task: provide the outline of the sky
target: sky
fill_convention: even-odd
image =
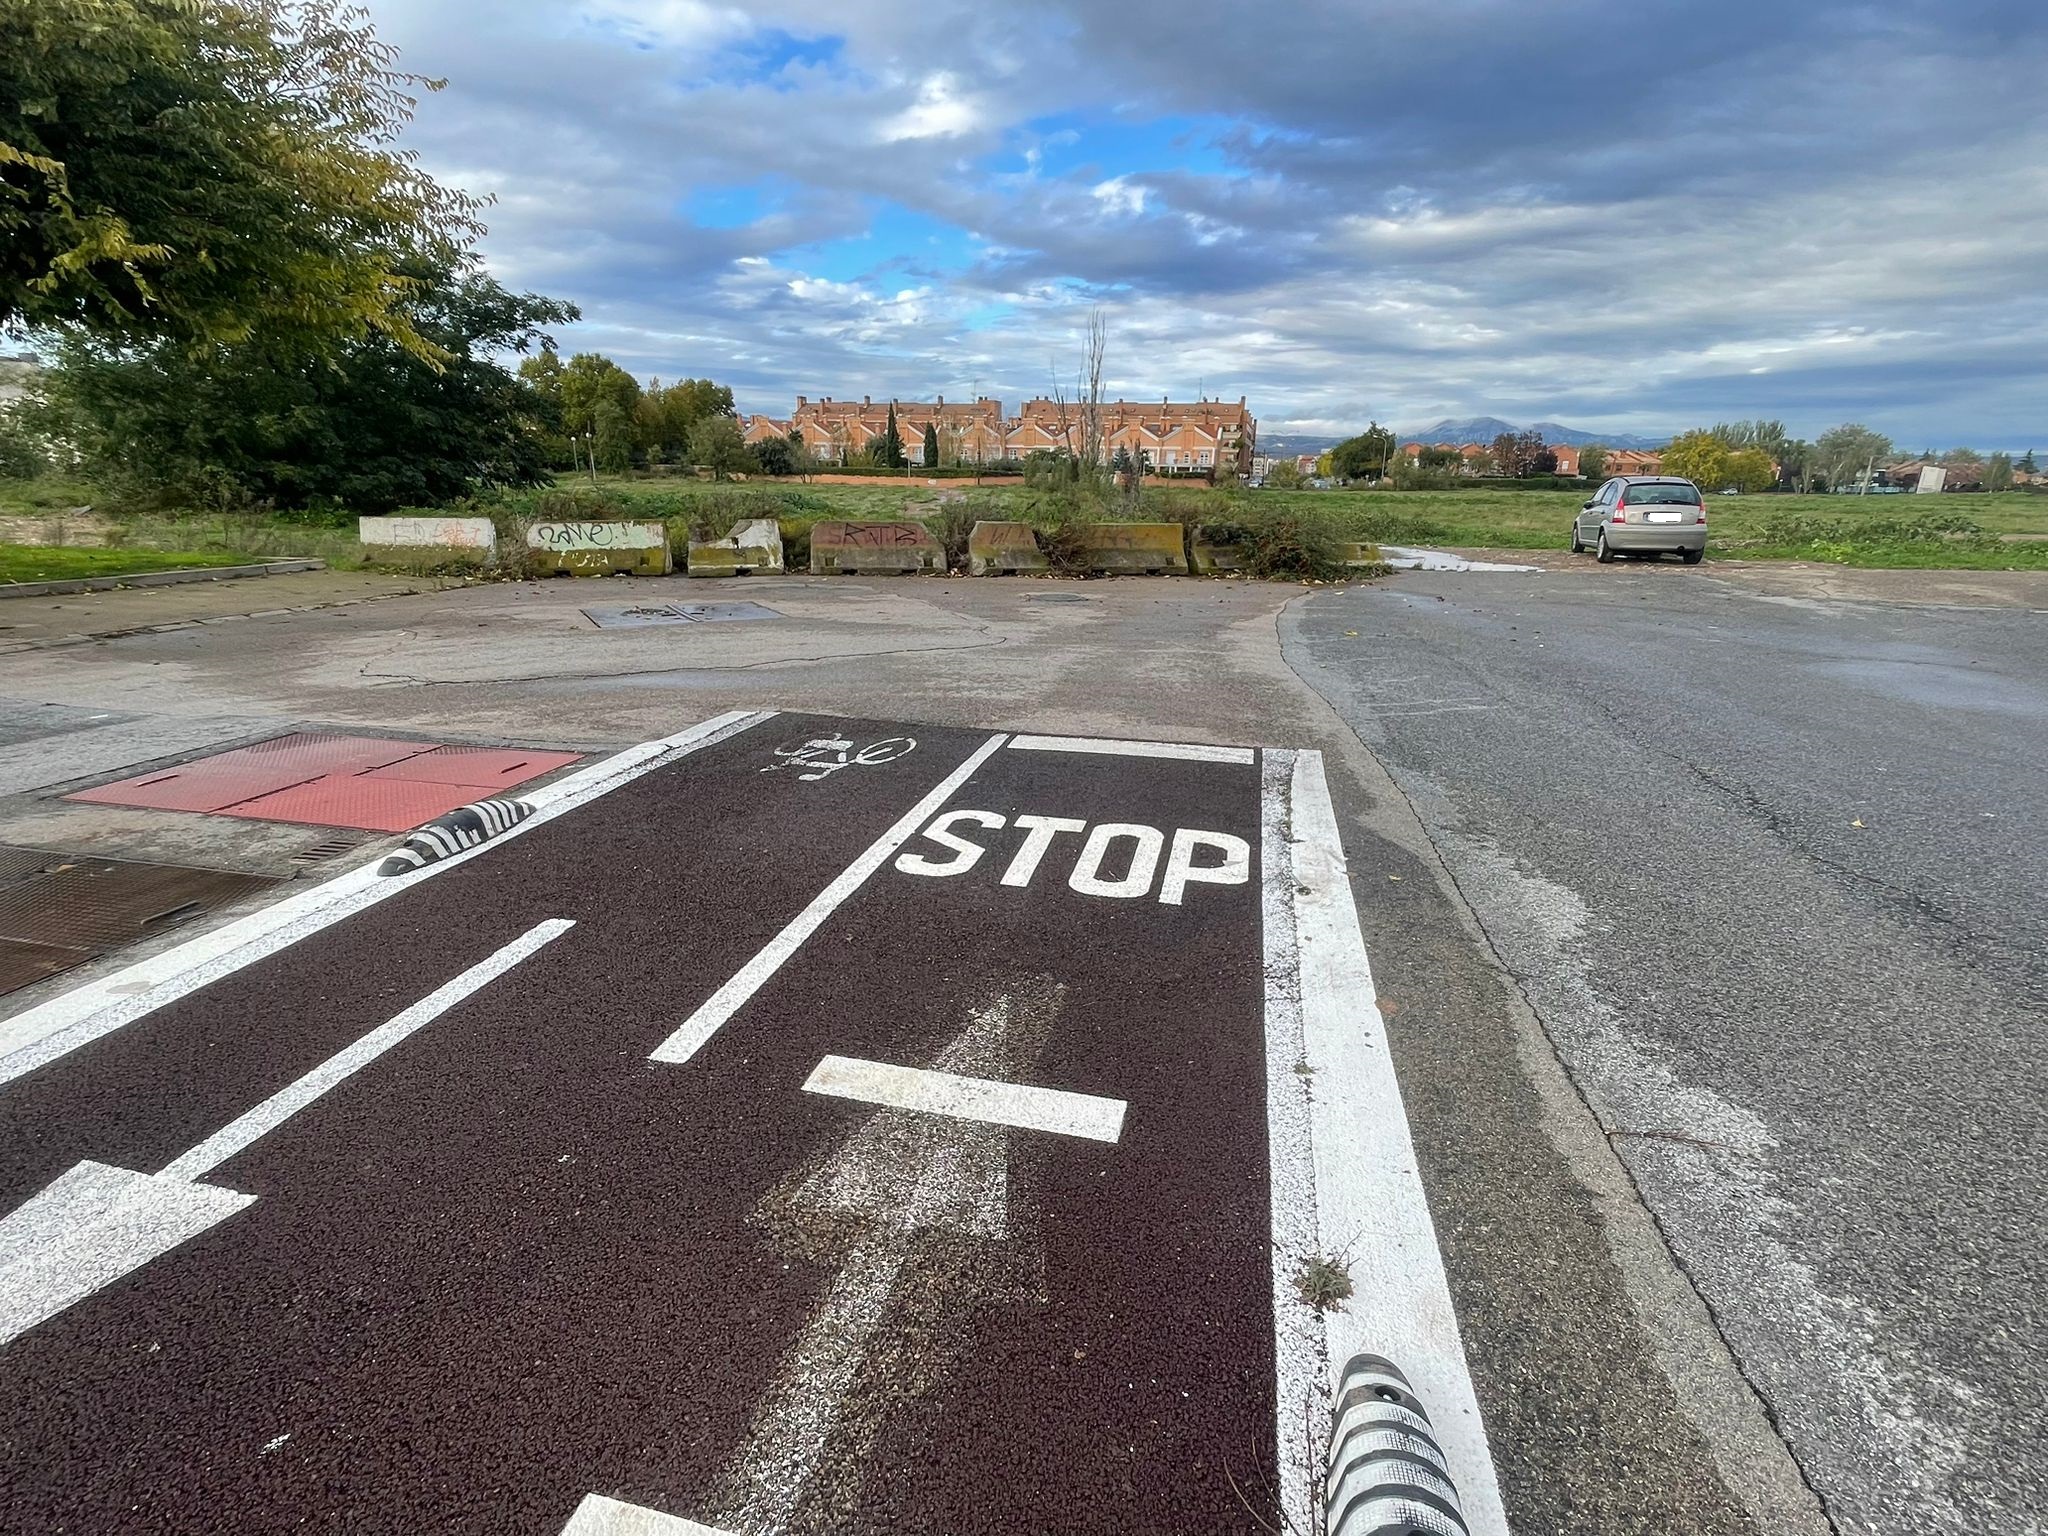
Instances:
[[[495,197],[481,253],[501,282],[576,302],[585,318],[558,336],[563,351],[600,350],[643,377],[709,376],[732,387],[742,410],[786,416],[796,395],[1026,399],[1074,376],[1090,311],[1107,318],[1109,391],[1131,399],[1248,396],[1263,433],[1349,434],[1375,419],[1405,430],[1472,414],[1650,435],[1754,415],[1784,420],[1797,436],[1856,420],[1892,435],[1902,448],[2048,449],[2048,6],[2036,0],[1321,0],[1222,6],[1202,0],[765,0],[740,6],[673,0],[369,0],[374,23],[408,68],[449,82],[423,99],[404,141],[440,179]]]

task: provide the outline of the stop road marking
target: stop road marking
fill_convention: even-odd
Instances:
[[[963,808],[942,813],[918,834],[948,852],[944,858],[911,849],[897,857],[894,868],[905,874],[941,878],[964,875],[974,868],[989,849],[953,829],[969,824],[993,831],[1013,825],[1024,833],[999,883],[1011,887],[1028,887],[1057,836],[1088,832],[1068,877],[1067,886],[1083,895],[1131,899],[1150,894],[1164,850],[1166,867],[1158,888],[1161,903],[1181,906],[1189,884],[1240,885],[1249,880],[1249,846],[1244,839],[1225,833],[1195,829],[1177,829],[1169,847],[1163,830],[1138,823],[1102,822],[1089,829],[1083,820],[1026,813],[1011,819],[997,812]],[[1104,875],[1112,850],[1130,844],[1129,860],[1121,876]],[[1197,863],[1197,853],[1206,850],[1221,858]]]

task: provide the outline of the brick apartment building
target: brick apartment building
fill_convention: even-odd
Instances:
[[[912,465],[922,464],[924,427],[933,424],[944,462],[991,463],[1039,452],[1082,452],[1084,433],[1080,406],[1041,398],[1025,402],[1016,417],[1005,418],[1000,402],[983,396],[971,403],[863,400],[857,402],[799,396],[791,418],[779,419],[757,414],[746,417],[742,433],[749,444],[797,430],[810,450],[827,462],[839,462],[883,439],[892,405],[906,456]],[[1235,404],[1221,401],[1105,402],[1101,408],[1103,459],[1113,459],[1120,448],[1154,472],[1202,474],[1214,467],[1249,475],[1256,446],[1256,423],[1243,396]]]

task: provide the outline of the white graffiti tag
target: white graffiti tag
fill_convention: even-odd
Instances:
[[[858,748],[847,738],[814,738],[800,744],[775,748],[773,753],[780,761],[764,766],[761,772],[800,767],[812,770],[798,774],[801,781],[821,780],[842,768],[858,765],[872,766],[890,762],[913,751],[917,743],[912,737],[895,737],[879,740]]]

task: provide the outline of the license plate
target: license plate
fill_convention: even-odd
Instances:
[[[1654,523],[1676,523],[1682,521],[1682,514],[1678,512],[1665,512],[1653,511],[1646,514],[1647,521]]]

